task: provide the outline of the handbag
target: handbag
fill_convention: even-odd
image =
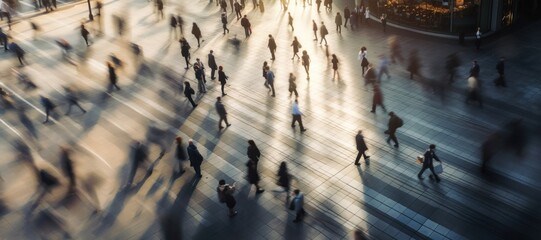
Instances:
[[[435,166],[434,167],[434,172],[437,174],[442,174],[443,172],[443,167],[441,163]]]
[[[293,199],[290,203],[289,208],[291,210],[295,210],[295,202]]]
[[[416,157],[416,161],[418,164],[422,164],[424,161],[424,156],[422,155],[420,155]]]

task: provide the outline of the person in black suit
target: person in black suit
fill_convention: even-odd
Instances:
[[[214,80],[215,78],[215,72],[218,68],[217,64],[215,60],[215,58],[213,54],[213,50],[210,50],[210,53],[208,55],[208,65],[211,70],[211,79]]]
[[[438,183],[439,181],[440,183],[440,179],[434,170],[433,161],[434,160],[441,162],[438,157],[435,153],[435,148],[437,147],[433,144],[431,144],[428,149],[424,154],[424,159],[421,171],[417,174],[419,179],[425,179],[421,176],[425,170],[429,168],[432,173],[430,176],[431,180],[434,177]]]
[[[473,62],[473,65],[470,70],[470,76],[473,77],[478,78],[479,76],[480,71],[480,67],[475,59]]]
[[[195,92],[193,88],[191,88],[190,83],[187,81],[185,81],[184,94],[190,102],[192,104],[193,108],[197,107],[197,105],[194,101],[192,97],[193,94],[195,94]]]
[[[505,60],[502,56],[496,66],[497,71],[499,76],[494,82],[497,87],[501,86],[502,87],[506,87],[506,82],[504,76],[505,65],[504,64]]]
[[[359,151],[355,161],[355,165],[360,165],[359,161],[361,157],[362,156],[363,156],[365,160],[365,164],[369,165],[369,160],[370,156],[366,155],[366,153],[365,153],[368,149],[366,144],[364,140],[364,138],[362,134],[362,130],[359,130],[358,133],[355,138],[357,150]]]
[[[219,121],[219,129],[225,128],[222,125],[222,121],[225,121],[227,127],[231,126],[228,121],[227,118],[227,113],[225,107],[221,101],[221,97],[217,97],[217,100],[215,104],[216,110],[218,113],[220,118]]]
[[[392,139],[395,144],[394,143],[394,147],[398,148],[399,146],[397,138],[395,134],[396,134],[397,127],[398,129],[403,124],[402,119],[399,118],[394,112],[390,112],[389,114],[390,118],[388,124],[388,130],[385,131],[386,134],[389,134],[389,136],[386,141],[389,145]]]
[[[221,85],[222,96],[228,95],[224,92],[225,83],[226,85],[228,77],[223,70],[223,66],[219,66],[218,71],[218,80],[220,81]]]
[[[277,47],[276,43],[272,35],[269,34],[268,47],[271,53],[271,60],[275,60],[275,54]]]
[[[259,161],[259,159],[261,156],[261,154],[257,146],[253,140],[248,140],[248,143],[249,145],[247,149],[247,155],[250,160],[254,161],[256,169]]]
[[[44,124],[49,122],[49,117],[52,111],[53,112],[54,112],[54,108],[56,108],[56,105],[48,98],[44,96],[40,96],[41,102],[41,103],[45,109],[46,115],[46,120],[43,122]],[[56,116],[56,113],[55,114]]]
[[[187,148],[187,151],[191,165],[194,169],[198,178],[202,178],[201,169],[201,165],[203,161],[203,157],[200,153],[197,148],[194,144],[192,139],[189,139],[189,144]]]
[[[108,89],[109,94],[115,87],[117,90],[121,90],[120,89],[117,84],[118,78],[116,73],[116,69],[113,64],[112,62],[107,62],[107,66],[108,70],[110,83]]]

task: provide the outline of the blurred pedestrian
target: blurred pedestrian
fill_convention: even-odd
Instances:
[[[95,7],[97,11],[96,18],[98,27],[98,31],[101,35],[103,31],[102,30],[103,23],[102,16],[102,12],[103,4],[101,0],[96,0],[96,7]]]
[[[251,25],[250,21],[247,19],[247,15],[243,15],[245,16],[241,19],[241,26],[244,28],[245,32],[245,36],[248,37],[252,34]]]
[[[290,98],[294,92],[295,94],[295,98],[298,98],[298,93],[296,89],[297,87],[296,82],[295,84],[296,79],[295,75],[292,74],[294,73],[290,73],[289,76],[289,86],[288,88],[290,93],[289,96]]]
[[[4,47],[4,52],[7,52],[8,50],[8,36],[2,29],[1,27],[0,30],[0,41]]]
[[[364,15],[365,14],[366,25],[370,24],[369,23],[370,17],[370,11],[368,5],[365,9]]]
[[[287,164],[284,160],[280,165],[279,170],[277,174],[278,178],[277,183],[280,187],[282,187],[285,192],[286,192],[287,198],[288,200],[290,196],[289,190],[290,191],[291,176],[290,175],[288,172]]]
[[[189,139],[189,144],[187,148],[187,151],[191,165],[194,169],[197,177],[200,178],[202,177],[201,170],[201,165],[203,161],[203,157],[200,153],[197,148],[194,144],[192,139]]]
[[[267,69],[268,65],[267,61],[264,61],[262,68],[262,76],[263,76],[265,80],[264,82],[264,86],[269,89],[270,89],[269,84],[268,86],[267,73]]]
[[[140,141],[134,140],[130,145],[131,155],[130,153],[131,166],[127,183],[125,187],[131,187],[136,173],[139,168],[144,168],[146,173],[145,178],[152,174],[152,170],[151,166],[148,162],[148,146],[144,143]]]
[[[227,112],[221,100],[221,97],[217,97],[217,102],[216,100],[215,107],[217,112],[219,116],[219,123],[218,121],[219,128],[220,130],[224,128],[222,125],[222,121],[224,121],[227,127],[231,126],[228,121],[227,118]]]
[[[197,24],[194,22],[192,26],[192,30],[191,32],[197,40],[198,44],[198,47],[200,47],[200,44],[202,36],[201,31]]]
[[[296,215],[295,219],[292,221],[295,223],[301,222],[303,219],[305,215],[304,204],[304,195],[299,189],[295,189],[293,192],[293,196],[292,203],[293,207],[292,209],[290,205],[290,209],[294,210]]]
[[[387,77],[389,80],[390,76],[388,68],[389,62],[385,55],[380,55],[380,58],[378,76],[377,81],[380,82],[383,74],[386,74]]]
[[[178,135],[175,139],[176,150],[175,153],[175,157],[178,163],[178,170],[177,172],[179,175],[184,173],[185,171],[183,162],[187,160],[187,154],[185,149],[183,146],[182,138],[179,136]]]
[[[324,22],[321,22],[320,33],[321,40],[320,41],[320,46],[322,43],[324,39],[325,43],[325,46],[329,45],[327,43],[326,35],[328,35],[328,31],[325,25],[324,26]]]
[[[302,113],[299,108],[298,101],[296,98],[292,106],[292,117],[293,117],[291,125],[292,128],[295,128],[295,122],[298,122],[300,126],[300,131],[303,132],[307,130],[308,129],[304,128],[302,121]]]
[[[449,84],[452,84],[454,81],[454,76],[456,73],[456,69],[459,65],[460,67],[460,60],[455,52],[452,54],[448,55],[446,59],[446,65],[447,74],[449,74]]]
[[[341,33],[342,19],[342,15],[341,17],[340,12],[336,12],[338,13],[336,14],[335,19],[336,29],[338,33]]]
[[[367,155],[366,152],[368,149],[366,144],[364,140],[364,136],[362,134],[362,130],[359,130],[355,138],[356,146],[358,153],[354,164],[356,165],[360,165],[359,161],[362,155],[364,158],[366,166],[367,165],[369,165],[369,160],[370,156]]]
[[[56,108],[56,105],[48,98],[44,96],[40,96],[40,99],[41,103],[45,110],[46,116],[46,118],[44,122],[43,122],[44,124],[49,122],[49,116],[52,115],[57,115],[54,109]]]
[[[185,69],[189,69],[190,65],[191,66],[193,65],[189,63],[191,57],[190,53],[190,49],[191,47],[188,42],[183,36],[179,41],[180,43],[181,50],[181,54],[185,59],[186,65]]]
[[[323,0],[316,0],[317,12],[319,13],[320,12],[320,8],[322,1]]]
[[[215,73],[218,68],[218,66],[215,60],[215,56],[213,54],[213,50],[210,50],[209,54],[208,55],[208,65],[211,70],[211,80],[213,80],[217,77],[215,77]]]
[[[396,60],[398,60],[399,63],[401,63],[405,60],[404,59],[402,55],[401,46],[399,42],[396,37],[392,37],[389,41],[391,58],[391,61],[393,64],[397,62]]]
[[[194,101],[192,97],[193,94],[195,94],[195,92],[193,88],[191,87],[189,82],[187,81],[185,81],[184,84],[184,94],[189,101],[192,105],[193,108],[197,107],[197,105]]]
[[[257,170],[257,163],[254,161],[250,159],[246,165],[248,169],[247,170],[247,178],[248,182],[252,185],[255,185],[256,189],[256,194],[260,194],[260,193],[264,192],[264,188],[263,190],[259,185],[260,177]]]
[[[17,57],[19,61],[20,65],[20,66],[24,66],[26,62],[25,57],[24,59],[25,53],[25,52],[17,43],[13,42],[9,44],[9,50],[13,52]]]
[[[316,41],[317,43],[318,39],[317,35],[318,27],[316,23],[315,20],[312,20],[312,29],[314,33],[314,41]]]
[[[258,5],[261,13],[263,13],[265,9],[263,0],[259,0]]]
[[[255,165],[256,170],[257,169],[258,163],[261,156],[261,153],[257,146],[253,140],[248,140],[248,143],[249,145],[247,149],[247,155],[250,160],[254,161]]]
[[[109,79],[108,93],[109,93],[115,88],[118,90],[120,90],[120,88],[117,84],[118,78],[116,72],[116,70],[113,64],[114,63],[112,63],[108,61],[107,64]]]
[[[179,15],[177,15],[177,24],[179,28],[180,32],[182,36],[184,35],[183,30],[184,22],[183,18]]]
[[[414,74],[415,75],[420,76],[420,71],[421,65],[420,60],[418,55],[418,51],[417,49],[413,49],[410,53],[408,66],[407,69],[410,73],[410,79],[413,79]]]
[[[229,217],[233,217],[234,216],[238,213],[235,209],[236,203],[236,201],[233,195],[236,189],[236,187],[234,183],[232,185],[226,184],[225,180],[221,179],[220,181],[219,179],[219,186],[217,187],[217,191],[218,197],[220,202],[225,203],[229,210]]]
[[[381,15],[380,20],[382,24],[383,31],[385,34],[386,30],[387,20],[387,16],[385,13]]]
[[[367,48],[364,46],[362,46],[360,51],[358,55],[358,60],[361,61],[362,74],[364,75],[365,74],[365,70],[368,69],[369,61],[368,63],[367,56]]]
[[[475,41],[476,49],[479,50],[480,50],[481,42],[482,32],[481,34],[480,27],[478,27],[476,33],[476,37]]]
[[[224,88],[227,82],[228,78],[228,77],[223,70],[223,66],[219,66],[218,71],[218,80],[220,81],[221,87],[222,96],[223,96],[227,95],[224,90]]]
[[[310,77],[309,70],[310,69],[310,65],[311,61],[309,55],[308,55],[306,50],[304,50],[302,54],[302,64],[307,74],[307,78],[309,81]]]
[[[241,4],[237,1],[235,0],[234,7],[235,12],[236,14],[237,20],[241,19],[242,17],[242,16],[241,12],[242,8]]]
[[[376,82],[373,86],[373,97],[372,108],[371,113],[375,113],[376,109],[376,108],[378,105],[382,107],[385,113],[386,112],[387,112],[385,107],[383,103],[383,95],[381,90],[378,84]]]
[[[155,0],[156,4],[157,13],[158,21],[163,20],[164,18],[164,11],[163,13],[164,4],[163,0]]]
[[[70,112],[73,105],[77,106],[83,113],[86,113],[86,111],[79,103],[79,99],[75,90],[69,87],[65,87],[64,89],[66,94],[66,99],[68,103],[68,108],[65,114],[65,115],[69,115]]]
[[[273,72],[274,71],[271,71],[269,66],[267,66],[266,69],[266,75],[267,83],[269,87],[269,91],[272,91],[272,97],[275,97],[275,90],[274,86],[275,76]]]
[[[72,192],[75,190],[76,184],[76,180],[75,173],[73,165],[73,161],[70,156],[70,151],[65,147],[61,147],[60,154],[60,160],[61,168],[64,174],[65,174],[69,181],[68,190],[68,192]]]
[[[291,26],[292,30],[293,32],[294,30],[293,21],[293,17],[292,17],[290,12],[288,12],[288,26]]]
[[[33,31],[33,40],[36,40],[39,35],[40,35],[41,29],[39,25],[38,25],[33,21],[28,22],[30,23],[31,28]]]
[[[504,74],[505,68],[504,62],[505,64],[505,58],[503,57],[502,56],[496,66],[496,69],[498,73],[498,77],[494,82],[494,84],[498,87],[507,87]]]
[[[334,54],[332,54],[332,58],[331,60],[333,71],[333,80],[337,78],[339,79],[339,77],[338,66],[339,62],[336,55]]]
[[[170,29],[169,33],[170,39],[173,34],[171,33],[174,33],[175,39],[178,39],[178,31],[177,29],[178,25],[176,16],[173,14],[171,14],[170,17],[169,26],[170,24]]]
[[[83,38],[87,46],[90,46],[89,41],[89,34],[90,34],[88,30],[85,27],[84,23],[81,23],[80,29],[81,35]]]
[[[197,58],[195,63],[193,65],[195,76],[197,80],[198,84],[198,92],[199,94],[204,93],[206,93],[205,78],[204,67],[202,62]]]
[[[293,48],[293,57],[291,59],[293,60],[296,55],[300,60],[300,56],[298,54],[300,48],[302,47],[299,41],[298,41],[296,36],[294,36],[294,39],[291,45]]]
[[[479,66],[477,61],[475,59],[472,63],[472,67],[470,69],[469,73],[471,77],[479,78],[480,68],[480,66]]]
[[[348,7],[347,5],[344,9],[344,20],[345,18],[344,27],[348,28],[347,27],[347,25],[349,18],[350,20],[351,14],[351,12],[349,8]],[[350,24],[351,26],[351,21]]]
[[[388,129],[384,132],[389,135],[389,136],[386,141],[389,145],[392,139],[394,143],[394,147],[398,148],[399,146],[398,141],[396,136],[396,132],[398,128],[403,126],[403,120],[397,116],[394,112],[389,112],[389,116],[390,116],[388,123]]]
[[[275,54],[277,47],[276,43],[272,35],[270,34],[269,33],[268,47],[270,51],[271,55],[271,60],[275,60]]]
[[[435,160],[441,162],[435,152],[436,151],[436,147],[434,144],[430,144],[429,148],[424,154],[424,158],[422,168],[420,172],[418,174],[418,178],[420,179],[424,179],[422,175],[426,169],[431,169],[429,170],[433,173],[430,175],[430,179],[435,178],[436,182],[440,182],[440,178],[439,177],[435,172],[433,164],[433,160]]]
[[[226,0],[221,0],[220,3],[220,7],[222,12],[227,13],[227,4]]]
[[[229,29],[227,27],[228,19],[227,21],[227,16],[225,12],[222,12],[221,17],[222,26],[223,30],[223,35],[225,35],[227,30],[227,33],[229,33]]]
[[[478,103],[481,108],[483,107],[483,103],[481,95],[480,86],[480,84],[479,79],[473,76],[470,76],[467,81],[468,87],[468,91],[466,101],[467,104],[471,102],[471,101],[476,102]]]

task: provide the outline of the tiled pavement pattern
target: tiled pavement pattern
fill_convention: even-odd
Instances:
[[[181,9],[186,25],[184,30],[192,47],[192,60],[199,57],[206,63],[206,54],[213,48],[218,61],[230,78],[224,100],[232,126],[219,133],[214,104],[220,85],[208,80],[209,92],[198,99],[200,105],[193,111],[183,96],[176,89],[182,76],[193,82],[193,70],[184,71],[178,43],[166,41],[168,30],[167,20],[156,24],[149,2],[138,0],[130,3],[106,2],[106,17],[130,8],[131,40],[143,46],[149,71],[136,76],[131,57],[123,41],[114,38],[113,31],[106,31],[107,37],[98,39],[87,53],[87,61],[77,69],[58,60],[60,51],[51,40],[61,36],[74,43],[79,42],[78,23],[87,13],[84,5],[38,17],[45,29],[40,40],[32,41],[28,25],[17,25],[12,33],[26,50],[31,64],[24,68],[44,92],[60,103],[62,85],[75,84],[84,94],[83,106],[90,111],[83,116],[75,110],[71,117],[61,117],[56,124],[43,126],[37,92],[25,92],[8,73],[15,62],[4,53],[1,57],[2,86],[12,90],[19,106],[27,106],[27,113],[37,128],[40,147],[33,150],[39,166],[58,166],[57,145],[73,142],[77,174],[83,180],[94,174],[101,177],[101,183],[96,185],[96,192],[104,212],[100,215],[91,215],[92,208],[76,199],[68,204],[55,204],[63,190],[59,187],[37,210],[48,214],[35,214],[25,221],[35,184],[28,169],[14,161],[16,153],[11,143],[26,131],[12,111],[5,111],[1,116],[2,154],[0,174],[3,179],[3,198],[10,211],[0,218],[1,237],[7,239],[36,239],[38,235],[61,240],[60,225],[75,239],[163,239],[162,228],[180,232],[184,239],[351,239],[357,230],[370,239],[535,239],[539,234],[540,166],[539,137],[540,86],[537,76],[540,71],[540,23],[536,22],[496,38],[486,40],[480,52],[475,52],[472,45],[461,47],[450,41],[423,37],[392,29],[384,35],[376,22],[353,32],[344,28],[341,35],[335,33],[333,21],[336,9],[343,9],[339,0],[333,11],[317,13],[314,6],[303,8],[291,1],[289,10],[294,17],[295,33],[287,28],[287,13],[281,10],[278,1],[265,1],[265,12],[252,11],[251,1],[247,1],[246,13],[253,26],[253,35],[246,40],[239,22],[229,13],[231,34],[221,35],[218,9],[207,1],[193,1],[179,8],[181,2],[167,1],[166,14]],[[398,130],[399,150],[385,143],[384,132],[388,116],[379,109],[377,114],[370,114],[372,91],[363,85],[357,54],[360,46],[368,46],[370,62],[377,63],[376,56],[388,53],[387,38],[398,36],[404,50],[419,48],[424,66],[442,64],[447,53],[459,52],[463,62],[457,82],[447,90],[445,101],[415,81],[408,80],[404,66],[391,65],[391,79],[382,81],[386,107],[404,119],[406,125]],[[203,178],[198,181],[191,170],[172,181],[173,151],[169,151],[158,163],[152,175],[130,190],[121,190],[127,174],[128,146],[131,140],[145,138],[147,126],[152,120],[169,129],[162,137],[169,145],[176,134],[193,139],[204,156]],[[510,153],[502,153],[494,159],[494,173],[487,176],[479,174],[480,145],[483,139],[509,121],[522,117],[532,137],[523,160]],[[302,224],[294,224],[292,212],[286,210],[285,193],[274,193],[278,164],[287,160],[290,172],[296,177],[292,184],[304,191],[307,216]],[[416,179],[419,167],[413,159],[434,142],[445,167],[441,183]],[[481,66],[481,78],[484,82],[485,109],[464,105],[465,77],[471,59],[477,59]],[[265,192],[257,196],[245,180],[247,139],[254,139],[263,154],[259,167]],[[323,47],[312,41],[311,19],[325,22],[329,30],[329,52],[337,54],[340,60],[340,80],[332,80],[332,71]],[[106,73],[103,63],[112,51],[129,64],[120,74],[121,91],[105,97]],[[226,207],[219,203],[215,191],[218,180],[223,178],[230,182],[239,182],[237,195],[239,215],[229,220]],[[287,78],[290,71],[297,75],[300,106],[307,131],[303,134],[290,128],[292,99],[288,98]],[[364,129],[372,161],[370,166],[354,167],[355,150],[354,136],[358,129]],[[312,60],[309,82],[299,61],[290,61],[292,36],[297,36]],[[508,89],[495,89],[490,82],[496,75],[494,67],[501,53],[507,57]],[[260,66],[268,60],[277,77],[277,97],[272,98],[263,85]],[[278,44],[277,60],[272,63],[266,46],[268,33],[274,35]],[[200,25],[205,40],[199,49],[190,31],[193,20]],[[242,42],[238,50],[229,41],[235,33]],[[153,144],[151,151],[153,160],[158,154],[159,148]],[[64,219],[64,224],[55,224],[51,215]],[[433,76],[426,66],[422,73]],[[60,104],[62,113],[66,104]]]

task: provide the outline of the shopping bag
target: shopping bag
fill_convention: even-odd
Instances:
[[[435,166],[434,165],[434,170],[436,174],[442,174],[443,172],[443,167],[441,163],[439,164]]]

